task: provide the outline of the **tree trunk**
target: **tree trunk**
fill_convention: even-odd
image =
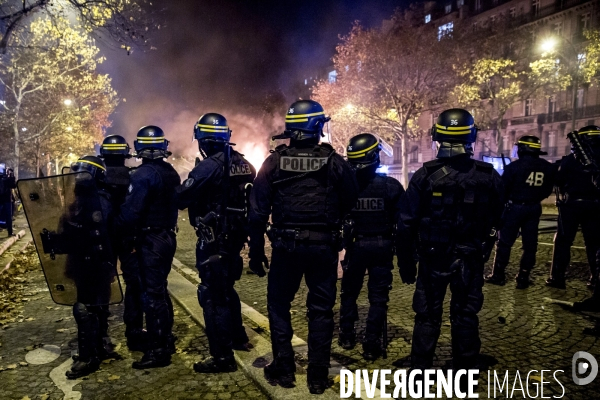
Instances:
[[[40,140],[36,140],[36,147],[37,145],[36,154],[36,177],[39,178],[40,176],[41,156],[41,147],[39,141]]]
[[[400,136],[401,152],[401,157],[402,179],[402,185],[406,188],[408,184],[407,156],[406,143],[406,132],[403,127],[403,131]]]
[[[14,166],[13,164],[15,179],[18,179],[19,175],[20,153],[19,155],[20,150],[19,145],[20,139],[17,116],[15,116],[13,123],[14,145],[14,151],[13,160]],[[18,114],[18,109],[17,112]]]

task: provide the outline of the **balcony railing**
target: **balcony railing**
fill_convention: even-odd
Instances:
[[[509,121],[512,126],[518,125],[531,124],[536,123],[541,125],[542,124],[558,122],[563,122],[572,120],[572,108],[551,113],[546,113],[523,117],[514,118]],[[600,117],[600,105],[593,105],[595,106],[582,107],[576,109],[576,119]],[[502,128],[505,128],[504,123]]]

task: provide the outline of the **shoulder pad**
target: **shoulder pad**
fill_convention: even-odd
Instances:
[[[334,148],[328,143],[320,143],[319,146],[330,151],[331,152],[335,152]]]
[[[494,169],[492,164],[485,162],[477,160],[474,160],[476,169],[479,171],[488,173],[492,173],[493,169]]]
[[[443,161],[439,159],[435,159],[424,163],[422,167],[429,168],[444,164],[443,163]]]
[[[285,144],[279,144],[275,149],[270,151],[271,153],[275,151],[280,153],[287,149],[289,147]]]

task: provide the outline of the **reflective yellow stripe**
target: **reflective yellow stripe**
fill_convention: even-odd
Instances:
[[[299,119],[286,119],[285,123],[286,122],[287,123],[304,122],[308,122],[308,118],[303,118]]]
[[[541,144],[534,143],[523,141],[518,141],[519,144],[524,144],[529,146],[533,148],[541,148]]]
[[[142,138],[138,137],[138,143],[144,143],[142,144],[151,143],[159,143],[164,142],[165,139],[163,138]]]
[[[200,131],[203,132],[211,132],[224,133],[228,133],[228,130],[212,129],[205,128],[201,128]]]
[[[578,133],[581,135],[600,135],[600,131],[587,131],[585,132]]]
[[[466,135],[471,133],[473,131],[468,130],[458,131],[449,131],[442,129],[438,129],[440,128],[436,129],[437,133],[440,133],[450,135]]]
[[[117,149],[124,149],[128,146],[125,144],[104,144],[100,147],[106,148]]]
[[[324,115],[324,112],[316,112],[318,113],[300,114],[290,114],[286,115],[286,121],[287,119],[298,118],[306,118],[314,116],[323,115]]]
[[[375,148],[379,145],[379,141],[376,142],[376,143],[369,147],[363,150],[352,152],[347,152],[347,157],[350,158],[357,158],[367,154],[365,153]]]
[[[444,130],[455,131],[463,130],[467,129],[471,129],[475,126],[474,125],[466,126],[443,126],[436,123],[436,128]]]
[[[81,163],[85,163],[90,164],[103,170],[104,171],[106,171],[106,168],[101,165],[90,161],[84,160],[79,160],[76,162]]]
[[[440,192],[433,192],[433,196],[436,197],[441,197],[442,195],[442,193]]]
[[[228,131],[228,126],[211,125],[201,124],[197,124],[197,127],[202,128],[218,129],[222,129],[223,130]]]

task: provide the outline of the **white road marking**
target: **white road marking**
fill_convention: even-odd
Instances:
[[[57,387],[65,393],[63,400],[80,400],[82,396],[82,393],[78,391],[73,391],[73,387],[78,384],[82,382],[82,379],[68,380],[65,374],[67,370],[69,370],[73,362],[71,358],[68,358],[67,360],[57,367],[53,369],[50,373],[50,377]]]
[[[61,354],[61,350],[59,346],[53,345],[44,345],[43,347],[39,348],[33,350],[28,352],[25,356],[25,360],[30,364],[35,365],[41,365],[46,364],[52,362],[58,358]]]

